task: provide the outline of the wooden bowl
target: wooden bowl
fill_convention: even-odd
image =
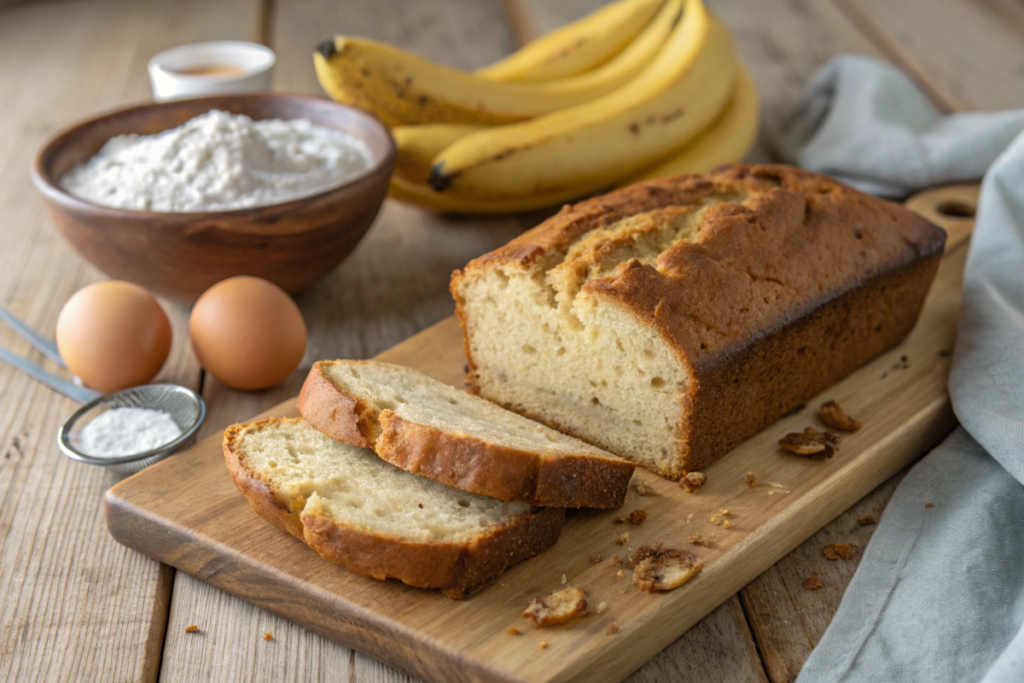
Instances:
[[[32,170],[33,181],[41,193],[58,230],[84,258],[111,277],[136,283],[159,295],[190,302],[215,283],[236,275],[252,275],[267,279],[291,293],[303,289],[335,268],[354,248],[372,224],[384,200],[395,161],[395,145],[386,127],[376,118],[357,109],[309,96],[271,93],[212,97],[139,106],[99,116],[55,135],[38,152]],[[73,197],[55,183],[69,168],[92,157],[110,137],[127,133],[152,134],[177,126],[214,108],[259,119],[307,119],[322,126],[342,130],[363,140],[372,152],[373,164],[365,173],[318,194],[269,206],[235,210],[186,213],[136,211],[105,207]]]

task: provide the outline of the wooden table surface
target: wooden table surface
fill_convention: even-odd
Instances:
[[[0,681],[221,681],[404,680],[409,677],[119,545],[108,536],[102,520],[102,495],[116,477],[61,457],[54,440],[57,425],[76,405],[5,366],[0,370]],[[29,160],[46,136],[79,118],[150,97],[145,64],[158,51],[178,44],[211,39],[253,39],[271,46],[278,54],[276,89],[320,94],[310,60],[314,44],[335,32],[364,35],[388,41],[445,64],[471,69],[497,59],[531,37],[585,13],[601,0],[134,0],[38,0],[0,7],[0,303],[37,329],[50,333],[63,302],[80,287],[104,278],[56,236],[28,179]],[[708,0],[735,32],[739,51],[759,86],[764,122],[762,140],[751,159],[772,159],[771,136],[815,69],[840,51],[886,57],[912,74],[945,111],[1024,107],[1024,6],[1017,0]],[[310,344],[302,366],[284,384],[262,393],[236,393],[203,374],[186,342],[187,308],[166,304],[176,334],[172,354],[159,378],[200,389],[211,409],[203,432],[210,434],[296,394],[312,360],[370,357],[451,313],[448,274],[471,258],[502,244],[537,221],[537,217],[443,218],[388,200],[374,228],[349,260],[322,282],[296,298],[310,326]],[[633,675],[635,681],[792,681],[826,629],[873,529],[855,522],[865,514],[879,518],[899,477],[870,494],[733,597]],[[819,548],[830,541],[853,543],[858,551],[850,562],[824,562]],[[2,326],[0,344],[45,366],[49,363]],[[800,586],[817,569],[823,588],[811,591]]]

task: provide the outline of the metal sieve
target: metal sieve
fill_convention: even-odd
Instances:
[[[170,384],[155,384],[135,387],[93,399],[65,419],[58,430],[58,444],[61,451],[69,457],[79,462],[106,467],[118,473],[129,474],[137,472],[165,458],[180,449],[195,442],[197,432],[206,416],[206,406],[201,396],[186,387]],[[129,407],[160,410],[168,414],[183,432],[178,438],[153,450],[116,457],[101,457],[88,455],[80,451],[80,434],[79,423],[83,426],[107,410]]]

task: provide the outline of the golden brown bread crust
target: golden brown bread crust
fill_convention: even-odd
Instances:
[[[236,486],[258,515],[274,526],[300,538],[325,559],[345,566],[357,573],[379,579],[396,578],[411,586],[442,589],[446,595],[457,599],[465,596],[466,590],[486,581],[513,565],[539,553],[557,542],[564,520],[564,509],[556,508],[539,509],[531,514],[511,519],[508,523],[494,526],[486,536],[478,537],[467,543],[413,543],[341,524],[319,515],[301,514],[301,510],[291,511],[275,496],[268,483],[256,472],[246,466],[244,454],[237,446],[237,437],[244,428],[270,426],[282,422],[294,422],[299,419],[268,418],[253,423],[234,425],[225,430],[223,449],[228,469]]]
[[[405,420],[390,410],[380,410],[364,398],[347,393],[328,379],[321,369],[329,360],[313,364],[300,394],[299,411],[312,426],[337,441],[371,448],[381,458],[403,469],[462,490],[508,501],[519,501],[545,507],[567,507],[616,508],[622,506],[635,465],[629,461],[580,455],[549,456],[488,441],[466,434],[453,434],[434,427]]]
[[[498,250],[472,261],[465,270],[499,267],[547,271],[566,262],[582,273],[598,273],[584,280],[580,289],[617,303],[665,339],[694,380],[680,400],[687,411],[674,468],[660,473],[677,479],[684,470],[699,469],[878,354],[898,343],[912,329],[946,244],[944,231],[903,207],[858,192],[832,179],[785,166],[739,164],[720,168],[705,176],[681,176],[642,183],[570,206]],[[650,262],[631,259],[615,266],[617,243],[579,246],[588,233],[631,216],[666,207],[696,210],[708,204],[696,239],[674,243]],[[466,315],[457,291],[465,274],[456,270],[451,281],[470,363],[468,382],[475,380]],[[508,407],[565,431],[525,405]],[[633,235],[628,232],[615,237],[627,243]]]
[[[564,520],[564,508],[542,508],[527,516],[514,518],[485,537],[470,544],[442,543],[411,543],[370,533],[335,523],[322,517],[303,515],[304,541],[324,558],[347,567],[357,573],[378,579],[395,578],[411,586],[444,589],[445,594],[456,599],[464,597],[465,591],[490,579],[514,565],[552,546],[558,539]]]
[[[236,486],[249,502],[257,514],[272,525],[301,539],[303,538],[303,527],[298,512],[291,512],[285,504],[278,500],[271,490],[269,483],[258,473],[246,467],[242,453],[237,447],[237,440],[243,429],[249,426],[261,426],[278,422],[276,418],[269,418],[252,423],[231,425],[225,430],[222,447],[227,467]]]

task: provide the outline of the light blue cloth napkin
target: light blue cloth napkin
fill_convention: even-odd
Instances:
[[[962,426],[908,473],[893,496],[833,620],[799,676],[798,683],[881,682],[890,681],[1024,683],[1024,133],[1024,111],[940,115],[906,76],[891,66],[860,56],[842,56],[827,64],[814,79],[784,133],[782,146],[792,161],[808,169],[833,175],[874,193],[897,197],[931,185],[976,179],[986,172],[967,264],[964,298],[949,385],[953,408]]]

